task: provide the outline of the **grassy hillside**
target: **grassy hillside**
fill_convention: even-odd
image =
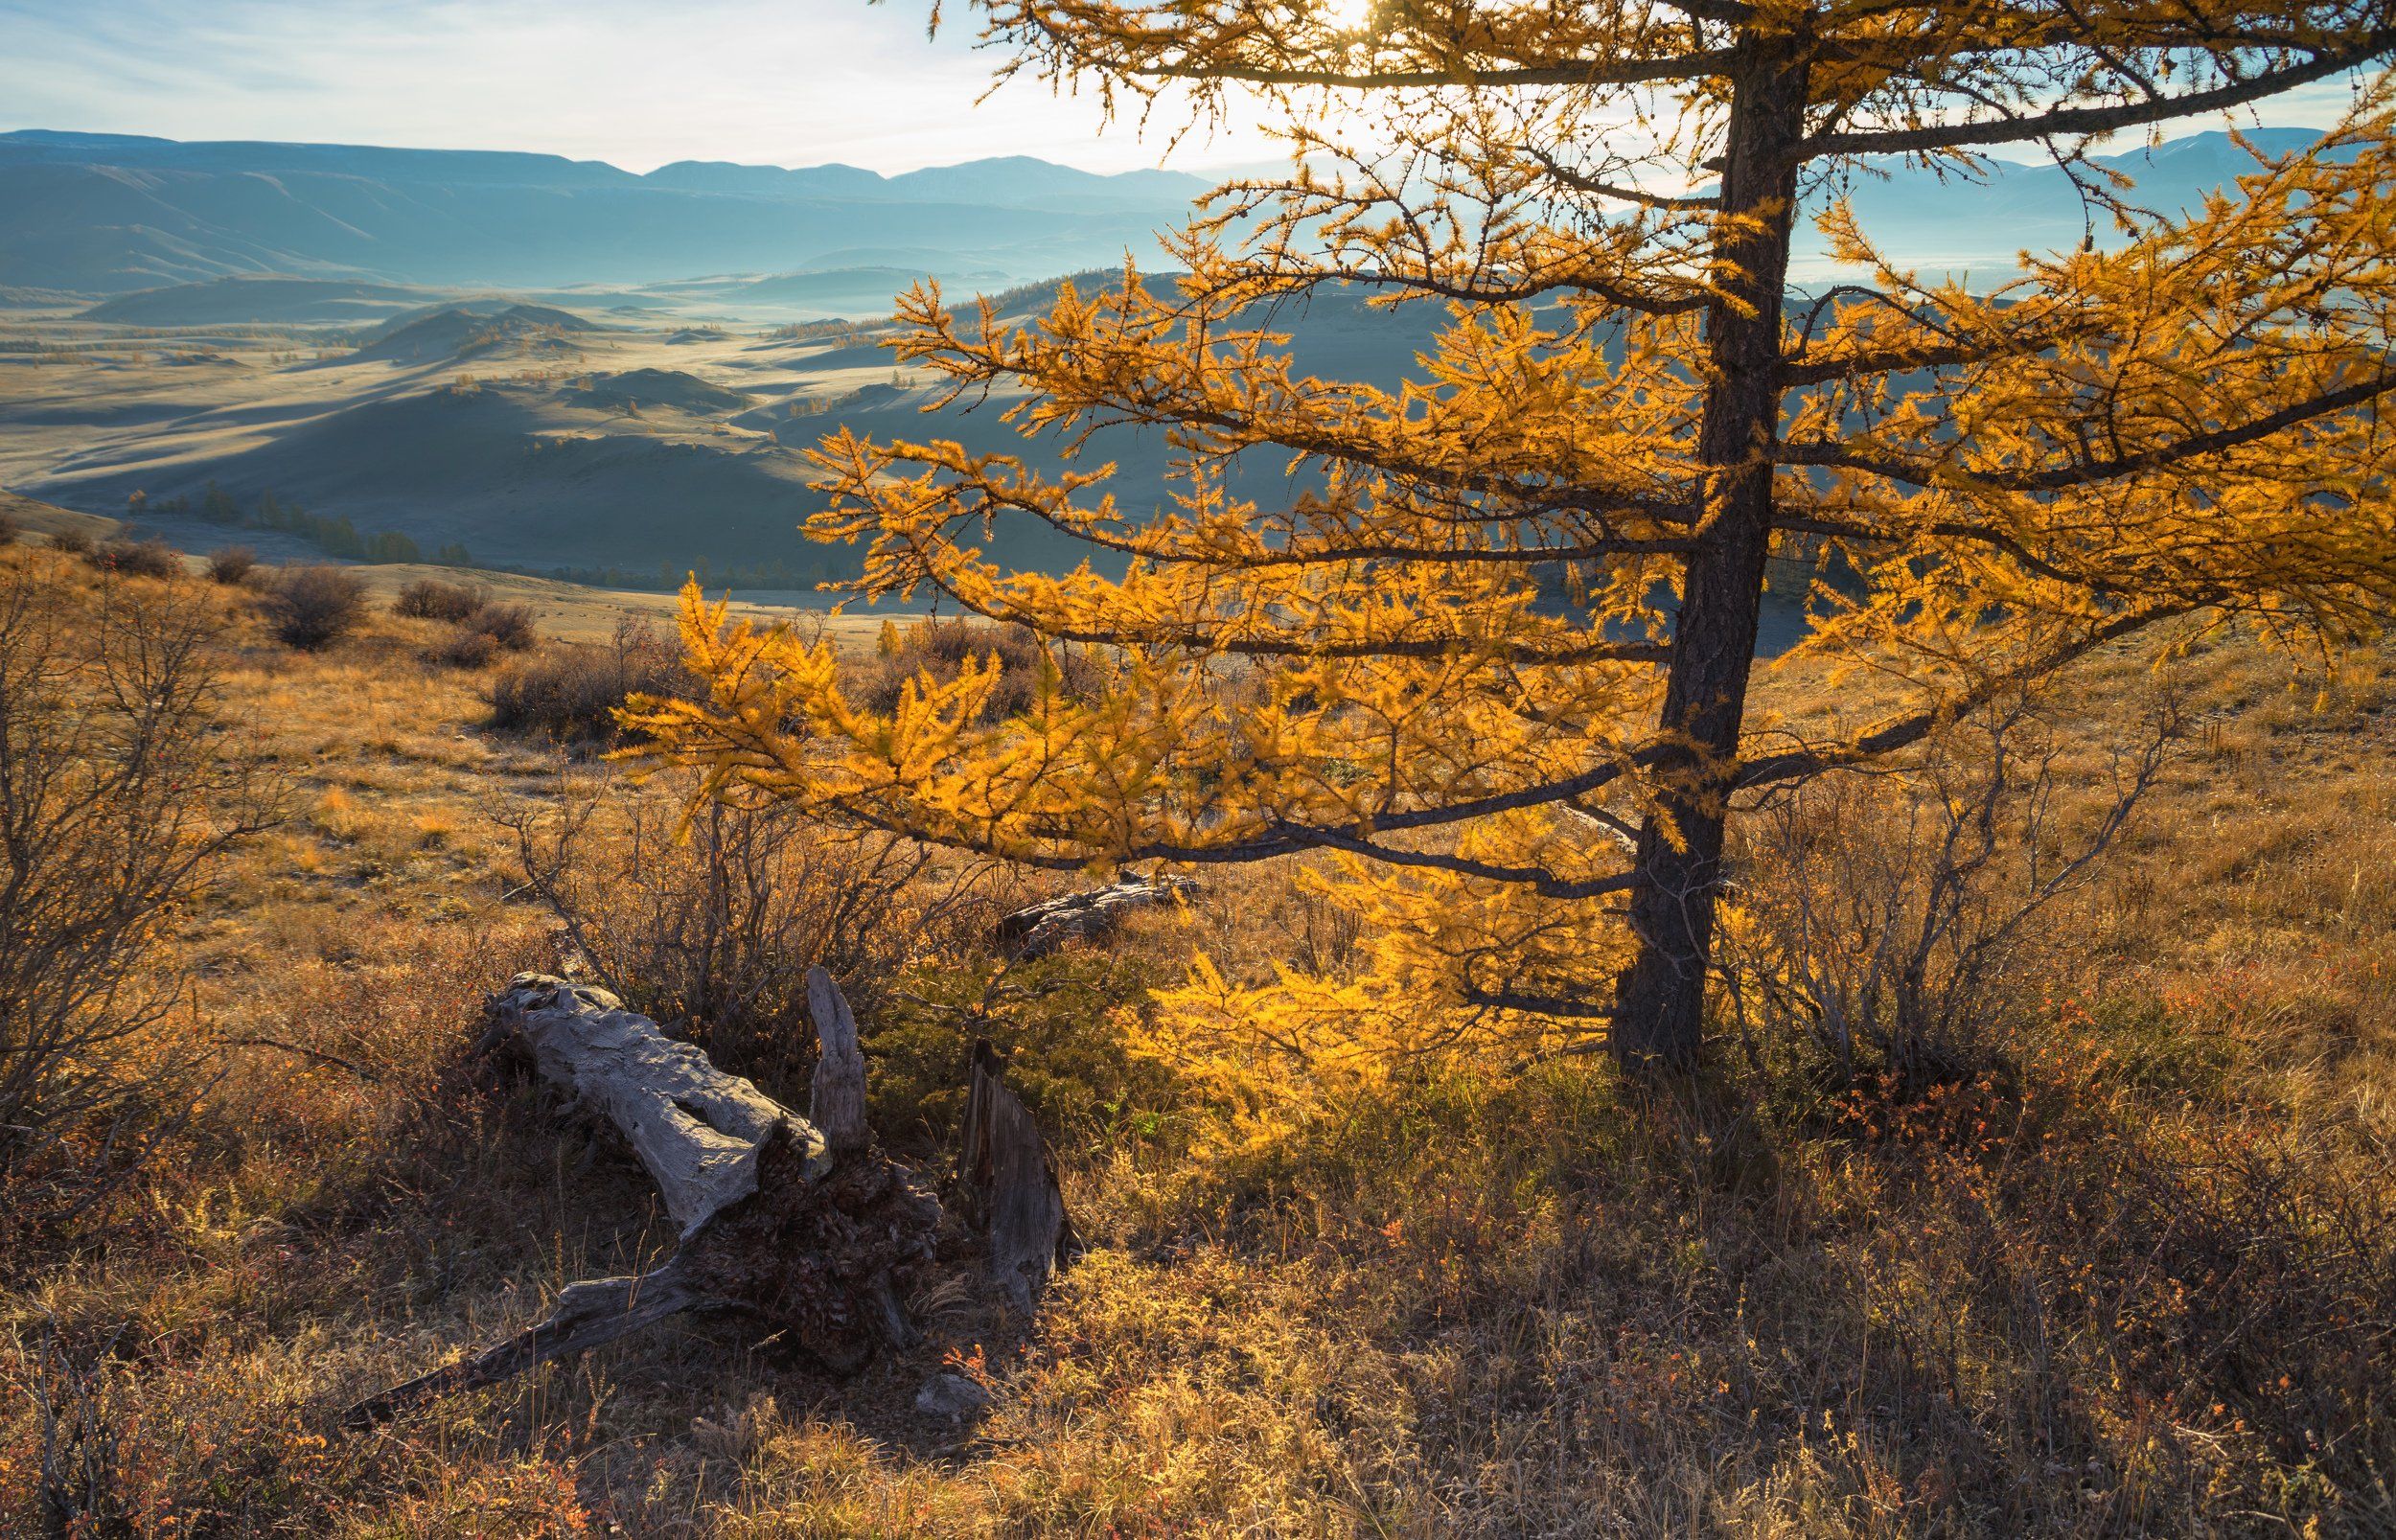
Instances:
[[[1202,948],[1236,976],[1284,963],[1338,973],[1357,931],[1279,865],[1217,875],[1189,913],[1002,975],[987,925],[1025,885],[939,863],[904,885],[877,884],[854,846],[798,829],[773,880],[797,946],[743,959],[745,986],[688,1030],[725,1062],[803,1103],[806,1033],[789,970],[821,954],[860,1002],[884,1138],[935,1168],[954,1131],[964,1045],[993,1036],[1058,1142],[1069,1199],[1092,1250],[1026,1324],[946,1282],[912,1302],[931,1337],[916,1352],[837,1380],[725,1320],[691,1320],[361,1437],[334,1425],[350,1400],[533,1319],[564,1281],[630,1269],[669,1242],[636,1168],[471,1054],[477,1000],[518,968],[557,966],[560,920],[526,886],[568,810],[587,814],[566,885],[604,956],[644,958],[644,1003],[668,1015],[680,975],[657,927],[704,864],[668,839],[676,795],[488,725],[490,674],[428,664],[447,628],[385,613],[316,655],[272,640],[250,587],[125,578],[21,546],[0,557],[60,617],[134,605],[201,606],[221,673],[220,714],[287,782],[284,820],[232,856],[218,888],[177,915],[154,966],[193,969],[160,1046],[209,1046],[195,1103],[132,1179],[77,1207],[20,1177],[0,1247],[0,1532],[87,1514],[85,1533],[940,1535],[2039,1534],[2374,1532],[2396,1521],[2387,1385],[2396,1361],[2395,747],[2383,658],[2301,689],[2243,637],[2216,637],[2168,678],[2191,731],[2099,878],[2042,911],[1961,1072],[1925,1087],[1832,1082],[1794,1040],[1752,1037],[1701,1105],[1642,1103],[1595,1058],[1528,1066],[1441,1056],[1362,1078],[1289,1069],[1300,1102],[1226,1101],[1201,1067],[1132,1054],[1151,997]],[[2103,805],[2157,683],[2142,666],[2109,659],[2055,704],[2058,830]],[[944,1365],[990,1390],[988,1414],[962,1422],[914,1410],[915,1388]],[[1870,713],[1870,701],[1793,676],[1774,680],[1771,709],[1791,720]],[[82,1133],[44,1159],[91,1158]]]

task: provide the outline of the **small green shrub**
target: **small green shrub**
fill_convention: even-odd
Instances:
[[[1122,1014],[1140,1010],[1162,975],[1156,963],[1136,955],[1091,951],[1062,954],[1010,969],[990,958],[965,961],[946,957],[903,973],[867,1026],[864,1042],[874,1069],[868,1080],[871,1122],[883,1138],[896,1145],[943,1148],[957,1136],[967,1092],[967,1067],[975,1040],[986,1038],[1008,1062],[1006,1079],[1051,1138],[1076,1143],[1129,1122],[1135,1130],[1171,1106],[1169,1071],[1130,1052]]]

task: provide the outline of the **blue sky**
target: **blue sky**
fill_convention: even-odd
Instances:
[[[798,165],[842,160],[887,172],[1002,153],[1024,153],[1105,172],[1160,164],[1166,139],[1121,124],[1102,135],[1095,106],[1021,80],[978,105],[997,58],[973,47],[971,19],[959,3],[936,41],[924,37],[930,0],[0,0],[0,129],[35,127],[150,134],[180,139],[267,139],[539,150],[611,161],[636,172],[683,157]],[[1168,163],[1196,169],[1272,156],[1272,146],[1252,133],[1214,133],[1186,142]]]
[[[1102,172],[1165,163],[1200,171],[1279,158],[1271,143],[1249,128],[1192,133],[1166,158],[1166,135],[1120,123],[1102,134],[1096,107],[1025,80],[981,102],[996,57],[972,46],[972,17],[961,0],[936,41],[924,37],[930,0],[0,0],[0,129],[34,127],[151,134],[179,139],[272,139],[543,151],[609,161],[637,172],[684,157],[791,165],[843,161],[888,172],[999,154],[1028,154]],[[2346,102],[2347,86],[2333,80],[2266,105],[2264,122],[2326,125]],[[2172,133],[2218,126],[2192,121]]]

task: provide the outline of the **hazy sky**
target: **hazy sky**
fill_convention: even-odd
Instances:
[[[144,133],[181,139],[271,139],[548,151],[643,171],[684,157],[797,166],[841,160],[887,172],[1014,152],[1106,172],[1158,164],[1168,149],[1164,133],[1120,123],[1102,135],[1095,106],[1021,80],[977,105],[998,57],[972,47],[973,17],[964,0],[950,0],[951,22],[935,42],[924,37],[930,0],[0,0],[0,126]],[[1270,142],[1245,128],[1191,134],[1167,163],[1199,171],[1279,157]],[[2345,102],[2346,84],[2332,80],[2266,105],[2270,123],[2327,124]]]
[[[972,16],[955,0],[937,42],[924,37],[930,0],[0,0],[0,129],[34,127],[150,134],[181,139],[263,139],[538,150],[609,161],[636,172],[684,157],[791,165],[841,161],[888,172],[1016,152],[1106,172],[1160,163],[1166,138],[1122,123],[1100,136],[1096,107],[1021,80],[977,105],[998,57],[972,47]],[[1193,136],[1169,163],[1196,168],[1274,156],[1271,145],[1250,132]]]

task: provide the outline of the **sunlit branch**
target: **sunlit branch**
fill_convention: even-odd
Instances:
[[[2038,471],[1969,469],[1878,453],[1837,443],[1787,443],[1775,448],[1775,460],[1782,465],[1841,470],[1876,475],[1920,487],[2031,493],[2062,491],[2166,468],[2192,459],[2249,444],[2396,391],[2396,375],[2383,375],[2301,402],[2251,421],[2134,453]]]
[[[2060,107],[2031,115],[1894,129],[1860,130],[1819,134],[1806,139],[1798,150],[1802,158],[1911,153],[2052,138],[2092,135],[2230,109],[2364,66],[2396,50],[2396,29],[2376,29],[2345,47],[2323,50],[2303,63],[2285,65],[2208,89],[2137,102],[2087,107]]]
[[[1742,762],[1733,779],[1734,789],[1746,790],[1781,783],[1878,759],[1904,748],[2114,640],[2159,622],[2191,613],[2226,596],[2216,591],[2191,600],[2124,612],[2072,640],[1924,710],[1885,725],[1842,746],[1793,750]]]
[[[1251,64],[1232,60],[1198,63],[1134,63],[1123,66],[1124,75],[1143,79],[1219,81],[1364,91],[1445,87],[1550,88],[1622,86],[1668,82],[1724,73],[1739,57],[1733,47],[1643,59],[1589,60],[1540,66],[1504,66],[1483,69],[1462,66],[1349,72],[1330,68]]]
[[[942,573],[923,568],[914,573],[973,613],[998,623],[1023,625],[1050,639],[1091,645],[1166,648],[1197,654],[1259,657],[1340,659],[1381,658],[1444,659],[1498,653],[1518,663],[1557,666],[1598,663],[1652,664],[1670,657],[1666,644],[1600,638],[1573,646],[1542,647],[1516,638],[1497,639],[1463,634],[1417,638],[1282,638],[1252,636],[1196,626],[1144,628],[1125,622],[1103,627],[1075,627],[1035,610],[988,602],[965,590]]]
[[[1588,195],[1629,203],[1658,211],[1703,211],[1718,206],[1718,197],[1661,195],[1591,177],[1563,165],[1549,153],[1534,147],[1526,147],[1524,153],[1542,167],[1550,177],[1567,188]]]
[[[1584,880],[1566,879],[1537,868],[1495,864],[1447,853],[1394,847],[1351,830],[1274,822],[1247,837],[1211,845],[1162,839],[1117,850],[1092,848],[1080,854],[1009,850],[1007,859],[1018,864],[1045,870],[1082,871],[1098,859],[1123,864],[1153,861],[1179,865],[1238,864],[1326,848],[1363,856],[1384,863],[1430,869],[1524,887],[1546,898],[1583,901],[1626,891],[1639,881],[1635,871]],[[888,814],[873,804],[839,797],[830,806],[842,816],[876,830],[952,848],[978,849],[978,844]],[[1374,820],[1379,827],[1434,827],[1486,816],[1454,808],[1410,818],[1399,816]]]

